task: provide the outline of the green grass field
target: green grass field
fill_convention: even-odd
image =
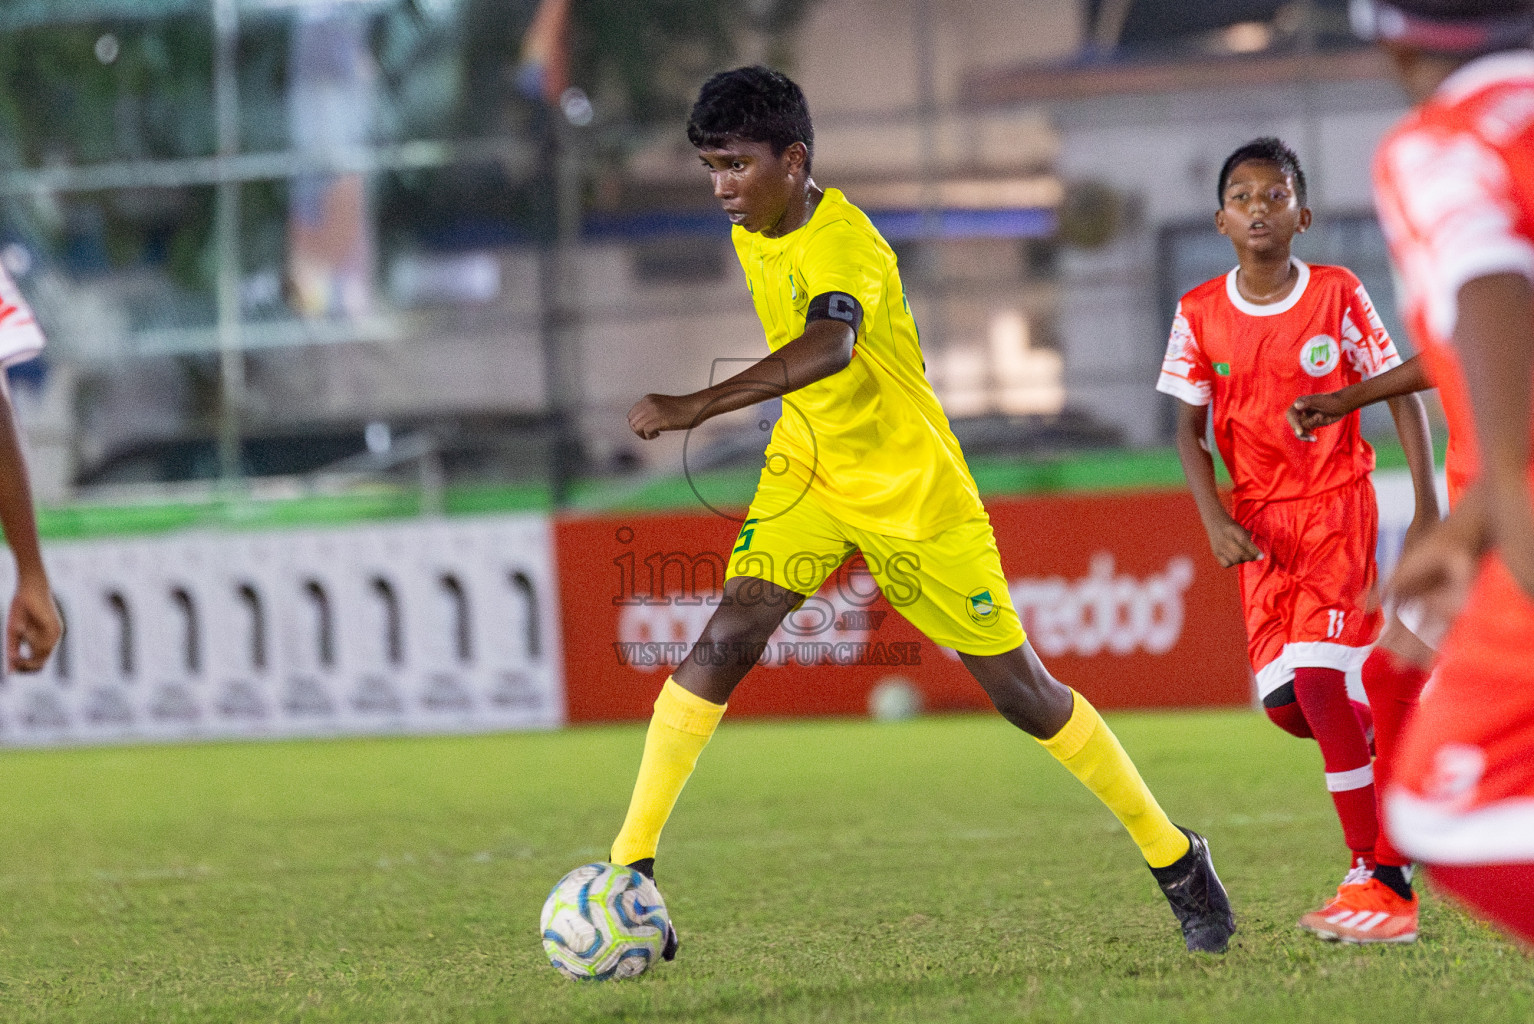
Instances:
[[[643,738],[638,725],[552,734],[1,753],[0,1020],[9,1021],[1240,1021],[1522,1021],[1534,1018],[1534,963],[1507,942],[1431,897],[1423,902],[1423,941],[1413,948],[1358,949],[1323,945],[1295,930],[1293,921],[1334,886],[1346,862],[1313,745],[1289,739],[1253,713],[1114,715],[1112,722],[1175,819],[1207,832],[1242,922],[1237,944],[1224,959],[1187,955],[1152,880],[1116,823],[1040,749],[993,717],[955,717],[886,724],[725,722],[666,833],[659,879],[684,939],[682,957],[636,982],[582,986],[561,979],[542,959],[536,920],[547,889],[567,868],[601,856],[620,819]]]

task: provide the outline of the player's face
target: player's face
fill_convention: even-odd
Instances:
[[[1249,251],[1257,254],[1287,250],[1295,234],[1304,231],[1310,224],[1310,211],[1299,204],[1293,179],[1276,164],[1266,161],[1247,161],[1234,168],[1225,189],[1223,208],[1216,213],[1216,224],[1220,231],[1230,237],[1238,251]]]
[[[771,231],[783,218],[791,203],[802,188],[805,152],[802,144],[794,143],[781,154],[775,154],[770,143],[731,139],[727,145],[717,148],[701,148],[698,153],[712,181],[714,194],[733,223],[751,232]]]

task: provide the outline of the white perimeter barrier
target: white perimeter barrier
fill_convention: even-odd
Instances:
[[[1379,536],[1377,546],[1377,560],[1382,586],[1398,561],[1415,509],[1415,495],[1409,470],[1389,470],[1373,473],[1373,480],[1379,511]],[[1441,470],[1437,474],[1436,483],[1441,514],[1446,515],[1449,509],[1446,478]]]
[[[0,688],[0,744],[23,745],[348,734],[462,732],[555,727],[564,721],[561,643],[551,524],[531,516],[249,533],[195,532],[160,537],[49,543],[44,554],[67,625],[67,635],[47,667],[35,676],[8,674]],[[14,569],[7,557],[0,593],[11,594]]]

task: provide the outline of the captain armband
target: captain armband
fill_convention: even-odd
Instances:
[[[842,322],[850,326],[855,334],[859,330],[863,316],[863,309],[857,299],[846,293],[832,291],[820,294],[810,300],[806,316],[806,325],[815,321],[828,319]]]

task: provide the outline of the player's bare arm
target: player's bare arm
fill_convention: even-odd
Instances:
[[[1504,563],[1526,593],[1534,595],[1534,501],[1529,486],[1531,398],[1531,381],[1534,377],[1534,286],[1520,273],[1499,273],[1469,281],[1459,289],[1455,342],[1462,356],[1468,392],[1476,397],[1473,407],[1482,450],[1489,526]]]
[[[1364,381],[1329,393],[1304,395],[1297,399],[1286,413],[1287,422],[1300,440],[1314,441],[1314,430],[1337,422],[1347,415],[1368,405],[1419,392],[1433,387],[1419,356],[1414,356],[1397,367]]]
[[[1471,280],[1459,290],[1455,341],[1463,360],[1468,387],[1481,399],[1475,405],[1476,425],[1483,439],[1483,473],[1440,526],[1430,532],[1416,548],[1405,553],[1391,581],[1391,591],[1405,598],[1419,597],[1429,602],[1441,615],[1453,616],[1463,604],[1480,557],[1495,544],[1501,547],[1503,560],[1525,590],[1534,594],[1534,532],[1526,470],[1528,457],[1529,381],[1534,365],[1527,319],[1534,314],[1534,291],[1522,275],[1507,273]]]
[[[1430,432],[1426,412],[1418,395],[1411,393],[1387,398],[1413,481],[1414,495],[1414,513],[1405,535],[1402,553],[1410,553],[1424,541],[1439,523],[1441,514],[1438,501]],[[1393,652],[1398,657],[1426,671],[1430,669],[1435,656],[1435,650],[1426,644],[1393,613],[1377,641],[1377,646]],[[1378,380],[1389,373],[1372,378]]]
[[[1176,444],[1182,467],[1216,558],[1225,569],[1244,562],[1260,560],[1263,556],[1248,532],[1236,522],[1225,508],[1219,497],[1212,456],[1205,441],[1208,413],[1208,406],[1195,405],[1179,400]]]
[[[15,558],[18,578],[16,592],[6,622],[6,662],[11,671],[34,672],[41,669],[62,635],[62,626],[43,564],[33,508],[28,474],[8,394],[0,386],[0,526]]]
[[[639,437],[651,440],[664,431],[689,429],[713,417],[796,391],[847,368],[853,356],[855,336],[851,327],[842,321],[826,319],[809,322],[803,334],[738,374],[709,388],[683,396],[647,394],[629,411],[628,424]]]
[[[1437,493],[1431,435],[1425,408],[1418,394],[1412,393],[1386,398],[1406,457],[1414,488],[1414,514],[1406,532],[1405,545],[1407,550],[1413,547],[1439,522],[1441,515]]]

